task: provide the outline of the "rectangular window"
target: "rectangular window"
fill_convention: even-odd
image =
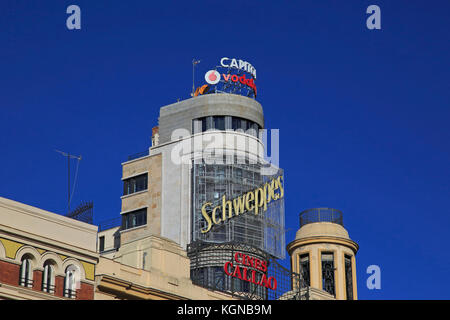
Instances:
[[[124,180],[124,186],[123,195],[127,195],[135,193],[140,191],[147,190],[148,186],[148,174],[146,173],[141,175]]]
[[[103,252],[105,248],[105,236],[101,236],[100,238],[99,236],[99,252]]]
[[[345,255],[345,272],[346,288],[346,292],[347,300],[353,300],[353,280],[352,267],[351,256]]]
[[[207,123],[206,118],[202,118],[201,121],[201,129],[202,127],[201,131],[204,132],[207,130]]]
[[[214,128],[217,130],[225,130],[225,117],[223,116],[215,116],[214,119]]]
[[[334,296],[335,296],[335,279],[334,254],[332,253],[322,253],[321,257],[322,271],[322,289]]]
[[[147,209],[145,208],[143,209],[142,209],[127,213],[122,215],[122,230],[133,228],[147,224]]]
[[[233,117],[232,120],[232,129],[235,130],[240,129],[241,123],[241,119],[236,117]]]
[[[300,255],[300,274],[302,277],[303,282],[302,280],[301,286],[302,288],[308,286],[310,286],[310,269],[309,254],[302,254],[304,255]]]

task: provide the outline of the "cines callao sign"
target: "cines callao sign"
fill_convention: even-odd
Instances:
[[[201,229],[201,233],[208,233],[211,229],[213,225],[218,225],[245,213],[252,212],[256,215],[267,210],[267,206],[272,202],[284,198],[284,188],[282,182],[283,178],[281,175],[259,187],[231,200],[227,200],[224,194],[222,198],[222,205],[219,205],[212,208],[213,204],[212,202],[207,202],[202,205],[201,212],[203,217],[207,224],[205,229]]]
[[[229,276],[233,277],[261,286],[274,290],[276,290],[277,286],[277,282],[275,277],[271,276],[267,277],[268,264],[267,261],[254,257],[248,255],[237,251],[234,255],[234,261],[229,261],[224,264],[224,272]]]

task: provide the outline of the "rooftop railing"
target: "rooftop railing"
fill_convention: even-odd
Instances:
[[[149,151],[147,150],[142,152],[141,152],[134,154],[133,154],[129,156],[128,157],[127,161],[135,160],[136,159],[147,156],[149,155]]]
[[[343,215],[341,211],[336,209],[330,208],[312,208],[301,212],[299,216],[300,220],[300,227],[301,227],[307,224],[319,222],[329,222],[338,224],[343,226]]]
[[[100,221],[98,224],[98,232],[99,232],[110,229],[115,227],[119,227],[121,226],[122,218],[121,216],[118,217],[106,220]]]

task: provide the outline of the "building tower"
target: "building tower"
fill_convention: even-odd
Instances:
[[[106,256],[118,263],[148,271],[157,269],[174,278],[183,274],[183,279],[199,287],[249,299],[268,299],[276,287],[280,288],[268,267],[270,258],[284,259],[285,255],[284,214],[284,187],[283,170],[264,160],[264,119],[262,105],[253,98],[229,93],[211,93],[174,103],[161,108],[157,126],[152,129],[152,145],[148,151],[131,156],[122,165],[123,192],[121,214],[122,222],[120,227],[103,231],[99,241]],[[108,245],[114,244],[113,250],[107,250]]]
[[[350,239],[349,235],[343,224],[343,216],[341,211],[329,208],[315,208],[304,211],[300,213],[300,228],[296,234],[295,240],[287,245],[287,250],[291,258],[291,265],[292,271],[301,274],[306,286],[310,286],[310,299],[320,299],[357,300],[356,268],[355,257],[358,250],[358,244]]]

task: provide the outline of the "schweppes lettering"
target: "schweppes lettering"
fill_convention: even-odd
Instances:
[[[204,203],[201,209],[201,213],[207,224],[205,228],[201,230],[202,233],[206,233],[210,231],[213,225],[217,225],[235,217],[248,212],[252,212],[257,215],[267,210],[268,204],[272,201],[280,199],[284,197],[284,190],[282,182],[283,178],[282,176],[278,176],[262,186],[231,200],[227,200],[224,194],[222,198],[222,204],[217,206],[213,207],[213,203],[209,202]]]

